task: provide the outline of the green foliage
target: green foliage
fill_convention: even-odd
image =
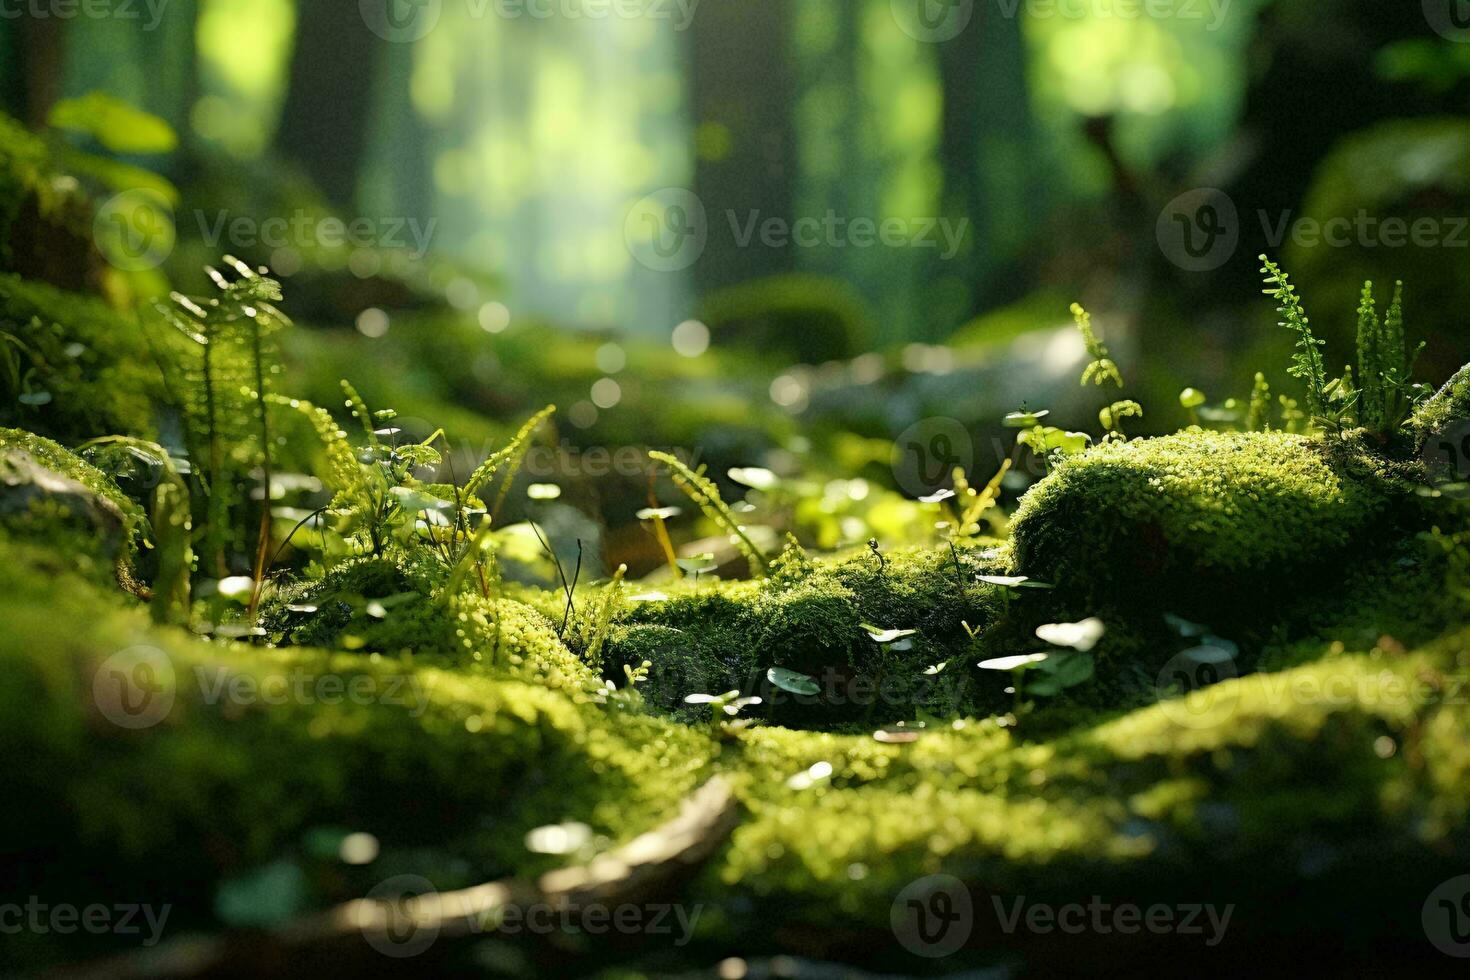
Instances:
[[[151,355],[145,332],[132,317],[120,314],[100,300],[11,275],[0,275],[0,402],[0,423],[23,427],[73,444],[106,432],[149,436],[156,431],[155,405],[164,398],[158,369]]]
[[[146,509],[152,533],[151,547],[145,558],[151,558],[151,567],[142,570],[152,583],[151,609],[155,623],[187,624],[190,613],[191,577],[193,568],[192,517],[189,486],[184,476],[188,461],[174,458],[164,446],[146,440],[125,436],[109,436],[92,440],[79,448],[79,455],[98,468]]]
[[[149,523],[142,509],[122,491],[106,473],[54,441],[23,430],[0,428],[0,530],[4,537],[38,541],[67,556],[71,567],[85,569],[97,581],[109,581],[140,592],[134,576],[139,544],[146,541]]]
[[[56,129],[87,134],[110,151],[129,154],[157,154],[171,152],[177,145],[177,136],[167,122],[103,92],[94,91],[80,97],[60,100],[50,109],[49,124]]]
[[[1365,282],[1358,312],[1357,342],[1360,386],[1358,413],[1359,424],[1378,434],[1389,436],[1397,434],[1411,411],[1416,396],[1410,382],[1414,362],[1423,345],[1411,353],[1407,348],[1404,331],[1402,301],[1403,283],[1396,282],[1391,304],[1380,320],[1374,300],[1371,282]]]
[[[1129,417],[1143,418],[1143,407],[1136,401],[1129,399],[1117,401],[1099,412],[1099,421],[1107,432],[1118,437],[1124,437],[1122,419]]]
[[[1320,349],[1325,342],[1314,336],[1294,286],[1283,271],[1263,255],[1261,259],[1268,288],[1266,292],[1278,301],[1283,325],[1297,333],[1297,350],[1289,373],[1307,382],[1307,409],[1311,422],[1339,431],[1352,422],[1385,439],[1396,437],[1411,412],[1418,392],[1410,381],[1414,362],[1424,345],[1410,353],[1405,340],[1402,301],[1402,283],[1397,283],[1389,308],[1380,319],[1371,281],[1363,284],[1357,309],[1357,382],[1349,365],[1340,378],[1327,380]],[[1256,410],[1255,417],[1259,422],[1264,414]]]

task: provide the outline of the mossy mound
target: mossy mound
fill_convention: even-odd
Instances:
[[[980,687],[997,696],[1001,684],[976,685],[972,640],[964,624],[978,632],[996,621],[1006,602],[1000,590],[975,578],[990,567],[976,553],[915,549],[876,556],[869,551],[843,560],[821,561],[757,582],[685,584],[670,588],[666,598],[637,603],[623,615],[608,644],[608,676],[620,680],[623,665],[652,664],[645,696],[660,707],[677,708],[686,695],[738,689],[765,699],[760,714],[776,722],[805,728],[859,722],[883,723],[915,717],[918,711],[951,714]],[[802,697],[772,687],[765,675],[771,667],[783,667],[814,678],[821,693]],[[876,641],[864,624],[881,630],[914,631],[896,640]],[[957,658],[951,668],[927,675],[924,670]]]
[[[896,898],[911,882],[941,872],[958,877],[974,896],[976,943],[991,951],[1027,947],[1026,935],[1002,933],[991,899],[1086,903],[1092,895],[1133,902],[1185,901],[1235,904],[1225,949],[1246,956],[1262,938],[1332,932],[1366,948],[1389,937],[1422,942],[1418,913],[1426,893],[1470,858],[1462,821],[1470,810],[1470,756],[1464,736],[1470,715],[1454,692],[1470,668],[1470,635],[1462,632],[1413,654],[1388,646],[1332,656],[1289,671],[1227,681],[1193,694],[1044,738],[1028,718],[1018,726],[994,719],[933,723],[910,745],[883,745],[869,737],[764,729],[743,733],[741,791],[750,811],[719,866],[703,883],[711,896],[758,895],[764,908],[779,907],[786,929],[810,942],[809,955],[841,956],[841,946],[884,934]],[[1332,905],[1352,924],[1321,922],[1321,905],[1302,896],[1331,900],[1335,889],[1361,889],[1374,882],[1361,902]],[[753,925],[737,915],[723,926],[737,934]],[[1034,948],[1026,952],[1054,958],[1079,951]]]
[[[711,292],[702,302],[699,313],[717,341],[767,353],[781,353],[805,363],[818,363],[835,358],[854,356],[868,348],[872,334],[871,316],[861,298],[839,281],[811,274],[787,274],[750,281]]]
[[[1357,547],[1359,555],[1370,552],[1374,534],[1383,536],[1413,516],[1413,467],[1393,463],[1350,439],[1314,439],[1281,433],[1224,433],[1193,430],[1161,438],[1105,443],[1057,467],[1024,497],[1010,527],[1017,571],[1101,603],[1183,612],[1249,609],[1283,591],[1310,588]]]
[[[435,560],[416,564],[382,556],[356,559],[337,565],[322,578],[293,584],[272,597],[262,608],[261,625],[274,643],[414,657],[443,666],[495,669],[553,689],[581,692],[594,686],[597,678],[559,638],[545,615],[523,602],[507,597],[487,598],[468,592],[449,601],[442,591],[443,568]]]

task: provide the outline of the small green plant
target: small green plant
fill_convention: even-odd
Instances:
[[[977,665],[980,669],[1008,672],[1012,675],[1013,708],[1017,714],[1021,712],[1023,704],[1023,675],[1048,659],[1048,653],[1037,653],[1007,656],[980,661]]]
[[[272,335],[291,322],[273,305],[282,298],[279,283],[229,255],[222,261],[235,278],[213,268],[206,270],[219,292],[214,298],[197,300],[176,292],[157,309],[174,331],[161,359],[165,382],[184,423],[184,436],[204,502],[200,553],[207,569],[218,578],[227,575],[227,554],[240,543],[232,531],[231,514],[245,502],[236,489],[253,482],[252,474],[258,470],[262,486],[260,528],[254,550],[254,580],[261,582],[268,538],[272,470],[271,443],[266,399],[269,381],[279,368]],[[259,597],[258,586],[251,600],[252,610]]]
[[[707,705],[710,713],[709,721],[712,728],[719,728],[746,708],[762,704],[762,699],[757,696],[742,697],[739,690],[732,690],[719,695],[714,695],[699,693],[687,695],[684,699],[684,703],[690,705]]]
[[[1123,399],[1115,402],[1099,411],[1099,421],[1109,435],[1119,438],[1125,437],[1122,425],[1122,420],[1129,417],[1142,418],[1143,414],[1142,406],[1136,401],[1129,399]]]
[[[1248,431],[1264,431],[1269,429],[1270,415],[1270,387],[1263,373],[1257,372],[1254,377],[1253,387],[1250,396],[1245,426]]]
[[[1405,341],[1401,282],[1397,283],[1389,307],[1380,318],[1371,280],[1363,285],[1358,304],[1356,342],[1357,366],[1356,381],[1350,364],[1339,378],[1328,379],[1320,349],[1324,342],[1313,334],[1298,294],[1285,272],[1263,255],[1261,259],[1268,294],[1278,301],[1283,326],[1295,331],[1298,341],[1289,374],[1307,382],[1307,421],[1338,432],[1355,424],[1386,440],[1398,434],[1412,411],[1421,389],[1410,381],[1413,365],[1423,345],[1410,352]],[[1287,401],[1283,398],[1283,419],[1289,432],[1298,418],[1287,416]],[[1256,410],[1257,393],[1252,394],[1253,417],[1260,421],[1264,413]],[[1261,389],[1261,402],[1270,394],[1258,375],[1257,389]]]
[[[623,580],[627,570],[627,566],[620,564],[594,611],[583,659],[592,670],[598,672],[602,670],[602,650],[617,614],[622,600]]]
[[[1207,400],[1205,393],[1193,387],[1187,387],[1180,392],[1179,399],[1180,405],[1188,412],[1191,425],[1199,425],[1199,408],[1205,404]]]

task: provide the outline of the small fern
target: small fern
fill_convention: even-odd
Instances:
[[[1307,387],[1307,406],[1309,418],[1330,423],[1334,421],[1328,417],[1326,388],[1328,384],[1320,348],[1325,344],[1313,334],[1307,316],[1295,289],[1286,273],[1263,253],[1259,257],[1267,288],[1263,291],[1278,303],[1278,313],[1283,317],[1279,325],[1293,331],[1297,337],[1296,351],[1293,356],[1289,374],[1304,381]]]
[[[1073,303],[1070,308],[1071,313],[1084,342],[1088,354],[1091,359],[1081,376],[1081,384],[1085,386],[1090,381],[1100,387],[1105,381],[1112,381],[1117,387],[1122,388],[1124,383],[1116,364],[1112,359],[1109,350],[1096,334],[1092,326],[1090,314],[1078,303]]]

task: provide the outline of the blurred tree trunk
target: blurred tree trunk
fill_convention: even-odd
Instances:
[[[976,4],[973,22],[958,36],[938,46],[944,102],[939,156],[944,178],[943,211],[950,220],[969,219],[967,245],[943,272],[952,276],[958,270],[969,286],[974,310],[984,310],[1015,298],[1026,290],[1027,277],[1018,275],[1017,261],[1036,207],[1035,195],[1040,188],[1033,159],[1031,107],[1025,73],[1026,61],[1020,16],[1006,16],[998,5]]]
[[[11,22],[5,33],[4,43],[0,47],[0,97],[5,111],[33,129],[43,127],[51,108],[60,95],[65,53],[65,21],[57,17],[39,17],[23,16]]]
[[[1354,0],[1279,0],[1263,9],[1247,67],[1250,79],[1240,124],[1240,142],[1249,160],[1225,187],[1241,212],[1241,240],[1236,253],[1251,256],[1274,249],[1255,215],[1261,210],[1269,214],[1296,213],[1320,162],[1342,137],[1387,118],[1458,111],[1458,107],[1403,86],[1388,85],[1371,68],[1378,52],[1390,42],[1412,38],[1434,39],[1420,3],[1359,3]],[[1230,263],[1223,272],[1242,290],[1256,279],[1254,262]]]
[[[793,266],[792,249],[763,247],[760,243],[760,223],[772,217],[793,221],[793,186],[797,173],[797,151],[792,119],[796,75],[790,44],[790,0],[704,0],[691,27],[692,106],[697,148],[695,191],[705,208],[709,229],[707,249],[693,271],[700,290],[789,270]],[[751,240],[741,244],[747,229],[752,231]]]
[[[299,2],[295,45],[290,67],[287,92],[276,137],[276,147],[282,156],[301,167],[335,206],[351,209],[356,194],[360,165],[367,147],[375,79],[388,43],[371,32],[363,22],[356,2]]]

